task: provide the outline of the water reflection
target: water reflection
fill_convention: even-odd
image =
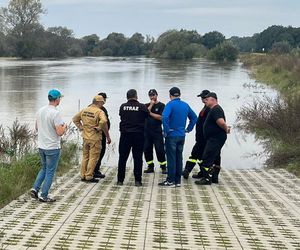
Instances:
[[[126,91],[130,88],[137,88],[140,102],[148,102],[147,92],[151,88],[157,88],[159,95],[159,99],[165,103],[169,101],[168,90],[173,86],[181,87],[182,99],[188,102],[197,114],[202,107],[201,100],[195,96],[200,93],[202,89],[208,89],[217,93],[219,97],[219,102],[225,111],[228,123],[234,126],[237,109],[257,96],[266,95],[271,96],[275,94],[271,89],[266,88],[262,93],[248,86],[256,83],[249,78],[247,72],[237,63],[226,65],[219,64],[201,59],[186,61],[179,61],[159,60],[141,57],[123,58],[115,58],[109,57],[93,58],[87,57],[79,59],[31,61],[11,60],[0,60],[0,88],[1,122],[10,125],[16,117],[21,121],[28,122],[33,126],[37,109],[47,103],[47,91],[52,88],[59,88],[65,96],[61,104],[60,109],[67,122],[71,120],[72,116],[77,112],[80,104],[81,108],[88,105],[94,95],[101,91],[109,94],[106,106],[109,111],[112,123],[111,132],[113,141],[117,143],[119,135],[118,128],[119,121],[118,110],[120,104],[126,101]],[[224,168],[245,168],[261,166],[263,160],[257,157],[247,158],[243,157],[261,152],[261,147],[257,144],[252,135],[243,137],[234,129],[224,148],[222,157]],[[187,135],[184,153],[185,159],[189,156],[194,140],[194,133]],[[116,153],[107,159],[109,166],[117,163]]]

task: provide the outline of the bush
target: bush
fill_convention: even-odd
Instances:
[[[238,55],[238,51],[236,47],[230,42],[226,41],[218,45],[214,48],[208,51],[208,58],[212,60],[220,61],[225,62],[229,61],[234,61],[237,59]]]
[[[263,141],[265,151],[269,154],[269,158],[266,162],[268,166],[275,167],[281,167],[289,165],[299,166],[300,158],[300,96],[289,96],[283,100],[279,97],[273,99],[269,98],[265,98],[264,100],[255,100],[253,103],[243,107],[239,110],[238,114],[237,127],[245,132],[255,133],[257,138]],[[299,168],[294,168],[299,176]]]
[[[290,52],[291,51],[291,47],[289,43],[285,41],[281,41],[283,42],[277,42],[272,45],[271,53],[276,54],[286,54]]]

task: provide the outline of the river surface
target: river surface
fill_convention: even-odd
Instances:
[[[66,122],[70,122],[73,116],[78,110],[90,104],[93,97],[99,92],[106,92],[108,96],[106,107],[108,109],[112,125],[111,130],[112,143],[109,147],[105,160],[106,165],[116,165],[118,157],[119,119],[118,112],[119,106],[126,101],[126,93],[128,89],[135,88],[138,92],[139,101],[145,103],[149,100],[147,94],[150,88],[157,89],[160,101],[167,103],[169,99],[168,90],[175,85],[181,89],[182,99],[190,104],[197,115],[203,106],[200,98],[196,97],[203,89],[208,89],[218,94],[219,103],[224,109],[227,121],[233,128],[222,151],[222,166],[227,169],[248,168],[261,168],[265,157],[258,157],[262,151],[262,147],[255,140],[253,135],[242,135],[235,127],[237,110],[257,97],[270,96],[276,96],[275,91],[249,78],[248,72],[238,63],[230,65],[222,65],[202,59],[187,61],[174,61],[150,59],[141,57],[125,58],[113,58],[109,57],[91,58],[87,57],[78,59],[25,61],[10,59],[0,59],[0,111],[1,123],[5,126],[10,126],[16,118],[23,123],[29,123],[33,129],[35,118],[35,114],[40,107],[47,104],[47,94],[50,88],[59,88],[64,95],[59,108]],[[184,161],[188,158],[194,143],[194,131],[187,135],[184,150]],[[131,158],[128,164],[132,164]]]

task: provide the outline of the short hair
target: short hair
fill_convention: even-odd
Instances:
[[[50,95],[48,95],[48,99],[51,103],[52,102],[58,99],[59,98],[54,98]]]
[[[137,98],[137,91],[135,89],[131,89],[127,91],[127,99],[130,99]]]

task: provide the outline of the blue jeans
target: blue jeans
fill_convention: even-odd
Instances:
[[[165,143],[167,160],[167,167],[168,175],[167,180],[176,184],[180,184],[181,182],[181,178],[183,163],[183,159],[182,155],[184,143],[185,141],[185,137],[166,137]]]
[[[53,178],[57,168],[58,163],[60,156],[60,149],[50,149],[52,150],[39,149],[39,155],[40,153],[42,167],[38,174],[34,183],[33,188],[37,191],[39,191],[42,184],[43,182],[43,185],[41,191],[41,197],[46,198],[48,197],[48,193],[50,188],[52,184]]]

